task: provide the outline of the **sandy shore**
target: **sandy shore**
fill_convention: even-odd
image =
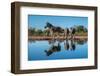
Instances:
[[[51,40],[53,38],[49,36],[29,36],[28,39],[37,40]],[[87,36],[75,36],[74,39],[87,39]],[[65,37],[59,36],[61,37],[55,37],[55,39],[63,39],[61,40],[65,39],[66,39],[66,38],[66,37]],[[71,39],[71,37],[67,37],[67,40],[68,39]]]

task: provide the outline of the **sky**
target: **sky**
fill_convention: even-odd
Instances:
[[[79,17],[75,16],[77,17],[73,16],[57,16],[43,15],[28,15],[28,27],[37,28],[38,29],[42,29],[43,30],[46,25],[47,21],[48,22],[54,25],[55,26],[59,26],[63,28],[69,28],[75,25],[82,25],[87,28],[88,26],[88,17]]]

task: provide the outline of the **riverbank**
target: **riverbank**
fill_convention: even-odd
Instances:
[[[29,36],[28,39],[33,40],[51,40],[54,39],[50,36]],[[75,36],[74,39],[87,39],[87,36]],[[65,37],[59,36],[61,37],[55,37],[55,39],[59,39],[63,40],[67,38]],[[67,39],[71,39],[70,35],[69,37],[68,35]]]

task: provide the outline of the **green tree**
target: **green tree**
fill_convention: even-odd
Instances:
[[[77,25],[76,27],[75,25],[76,31],[77,32],[87,32],[87,28],[86,28],[82,25]]]
[[[42,30],[38,29],[36,32],[36,35],[43,35],[43,34]]]

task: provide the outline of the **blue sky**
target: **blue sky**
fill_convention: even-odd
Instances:
[[[28,15],[28,26],[31,27],[39,29],[42,29],[43,31],[44,27],[45,25],[46,27],[46,23],[49,22],[55,26],[59,26],[63,28],[69,27],[67,28],[69,28],[75,25],[82,25],[87,28],[88,26],[88,17],[79,17],[75,16],[77,17],[73,16],[57,16],[43,15]]]

